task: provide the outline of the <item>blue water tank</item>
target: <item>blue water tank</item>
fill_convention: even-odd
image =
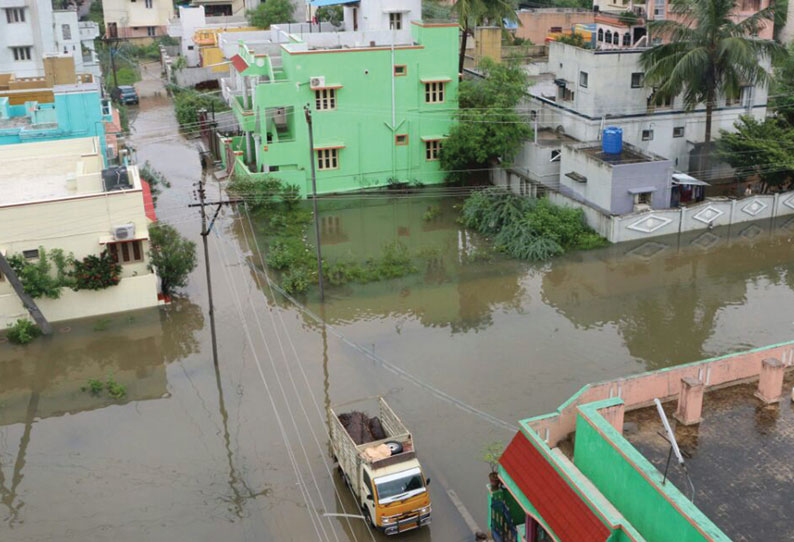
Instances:
[[[622,128],[614,126],[609,126],[604,129],[602,137],[602,151],[606,154],[620,154],[622,151]]]

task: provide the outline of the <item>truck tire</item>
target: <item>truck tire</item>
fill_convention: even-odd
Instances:
[[[396,441],[388,441],[384,443],[390,449],[391,453],[391,455],[394,455],[399,454],[403,452],[403,448],[402,444]]]
[[[369,510],[365,505],[363,514],[366,522],[375,529],[377,527],[372,520]]]

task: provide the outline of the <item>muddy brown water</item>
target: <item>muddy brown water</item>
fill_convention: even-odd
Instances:
[[[786,309],[794,302],[793,222],[761,223],[568,255],[546,264],[531,265],[483,255],[488,244],[457,225],[454,201],[427,193],[407,198],[342,198],[322,204],[323,253],[327,259],[362,257],[397,239],[415,255],[419,272],[399,279],[329,289],[327,302],[321,306],[314,291],[297,300],[307,308],[301,310],[264,284],[248,224],[226,209],[209,238],[219,342],[219,369],[212,364],[202,254],[183,297],[170,307],[58,325],[56,335],[25,347],[0,344],[0,540],[194,540],[373,540],[363,523],[325,514],[355,513],[355,506],[330,462],[323,410],[327,404],[382,393],[413,432],[417,451],[430,477],[434,511],[433,526],[400,537],[405,540],[463,541],[473,538],[452,497],[458,497],[482,529],[486,526],[486,465],[478,460],[485,443],[510,439],[516,420],[550,411],[586,383],[791,339],[793,322]],[[132,114],[138,161],[150,160],[173,184],[160,198],[157,214],[198,243],[198,212],[186,207],[201,173],[194,143],[176,135],[172,109],[152,74],[147,74],[140,110]],[[121,401],[81,390],[89,379],[110,377],[128,388]],[[423,218],[429,206],[440,209],[430,221]],[[218,183],[209,181],[210,197],[218,197]],[[312,316],[323,317],[329,325],[322,327]]]

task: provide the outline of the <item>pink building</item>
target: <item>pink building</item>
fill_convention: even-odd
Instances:
[[[548,35],[570,30],[576,24],[592,24],[596,14],[590,10],[571,8],[542,8],[540,9],[521,9],[517,13],[520,24],[515,32],[516,36],[530,41],[534,44],[543,44]]]

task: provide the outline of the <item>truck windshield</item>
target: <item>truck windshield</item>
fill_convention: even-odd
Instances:
[[[426,491],[422,474],[420,468],[414,468],[405,471],[377,478],[374,481],[377,489],[378,501],[383,504],[408,498],[419,493]]]

